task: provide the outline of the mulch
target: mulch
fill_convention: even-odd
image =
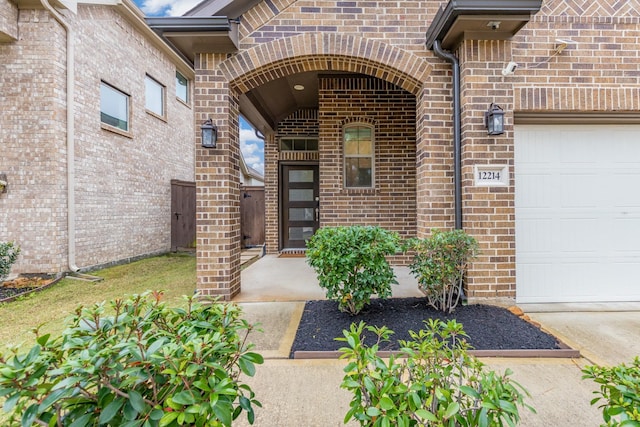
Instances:
[[[385,300],[375,299],[359,314],[354,316],[340,311],[336,302],[326,300],[306,302],[304,310],[291,351],[291,358],[296,351],[335,351],[345,346],[344,342],[334,340],[343,336],[342,330],[348,330],[351,324],[363,321],[368,325],[385,326],[395,332],[391,337],[391,342],[380,345],[380,350],[391,351],[399,349],[397,340],[410,340],[409,330],[417,331],[423,328],[425,319],[440,319],[445,321],[453,319],[462,324],[472,347],[477,350],[526,350],[559,349],[561,345],[556,338],[506,309],[501,307],[479,304],[458,306],[452,314],[445,314],[428,306],[425,298],[394,298]],[[371,344],[375,343],[375,336],[368,332],[365,336],[365,343]]]
[[[23,295],[37,290],[41,290],[53,284],[56,280],[55,278],[47,276],[38,275],[36,276],[22,276],[9,281],[0,282],[0,302],[10,302]]]

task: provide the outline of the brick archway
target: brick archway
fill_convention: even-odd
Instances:
[[[219,69],[229,82],[241,93],[245,93],[271,80],[293,74],[309,71],[339,71],[359,73],[376,77],[394,84],[417,96],[432,70],[432,65],[419,56],[394,46],[356,36],[331,33],[308,33],[274,41],[252,47],[220,63]]]
[[[201,121],[210,116],[219,127],[218,149],[210,151],[197,148],[196,180],[198,187],[199,214],[198,218],[198,290],[204,296],[220,296],[228,300],[240,291],[240,241],[237,230],[239,222],[239,201],[236,190],[239,184],[237,173],[239,150],[238,119],[240,95],[276,79],[308,71],[333,71],[363,74],[388,82],[415,96],[417,100],[423,99],[425,90],[433,85],[433,65],[424,57],[385,43],[356,36],[328,33],[307,33],[250,47],[227,59],[221,54],[200,54],[196,59],[196,68],[200,78],[195,97],[201,101],[196,109]],[[416,138],[419,146],[426,137],[423,133],[424,110],[420,106],[416,111],[418,125]],[[265,185],[278,185],[274,177],[277,171],[265,171]],[[219,207],[220,200],[225,200],[225,206]]]

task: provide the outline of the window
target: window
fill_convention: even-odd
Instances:
[[[145,107],[147,111],[164,118],[164,106],[165,90],[164,86],[159,83],[151,77],[147,75],[145,79]]]
[[[183,76],[183,75],[176,71],[176,97],[185,103],[188,103],[189,99],[189,87],[187,78]]]
[[[373,138],[373,127],[361,124],[351,124],[343,127],[344,151],[345,187],[350,188],[373,188],[374,145]]]
[[[122,130],[128,132],[129,130],[129,95],[126,94],[103,82],[101,82],[100,93],[100,102],[101,122],[105,124]]]
[[[288,137],[280,139],[280,151],[318,151],[318,137]]]

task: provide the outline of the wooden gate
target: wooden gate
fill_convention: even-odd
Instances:
[[[241,225],[242,247],[246,247],[263,245],[265,241],[265,204],[264,187],[243,187],[241,190]]]
[[[176,180],[171,180],[171,250],[176,251],[180,249],[190,249],[195,248],[196,230],[195,224],[196,220],[196,191],[195,182],[191,182]]]

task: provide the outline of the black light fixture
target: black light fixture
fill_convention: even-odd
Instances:
[[[201,126],[201,131],[202,147],[207,148],[216,148],[218,132],[217,126],[213,123],[211,118],[208,118]]]
[[[504,134],[504,112],[502,108],[496,104],[492,103],[489,108],[489,110],[485,112],[485,126],[487,129],[489,135],[500,135]]]

